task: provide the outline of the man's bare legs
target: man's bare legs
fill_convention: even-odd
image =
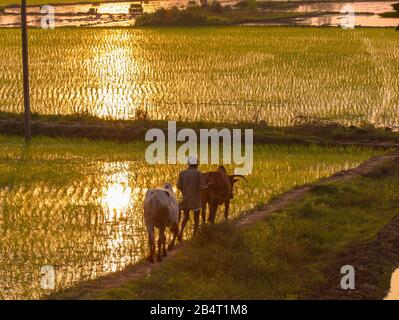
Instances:
[[[177,240],[180,242],[182,242],[184,229],[189,220],[190,216],[190,210],[185,209],[184,211],[183,209],[183,219],[180,230]],[[198,232],[199,226],[200,214],[201,210],[200,209],[198,210],[194,210],[194,228],[193,235],[194,235]]]

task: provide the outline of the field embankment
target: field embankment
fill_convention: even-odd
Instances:
[[[384,297],[388,288],[389,276],[399,259],[398,232],[399,197],[397,191],[399,184],[399,151],[387,155],[372,158],[357,168],[341,172],[319,182],[294,189],[277,198],[264,207],[250,213],[245,220],[237,220],[238,224],[226,223],[204,228],[199,236],[175,254],[174,258],[148,269],[142,266],[141,270],[128,270],[119,274],[110,282],[105,278],[84,286],[59,293],[50,298],[135,299],[291,299],[340,297],[332,294],[338,285],[337,280],[341,275],[337,263],[352,264],[360,271],[356,281],[356,290],[346,291],[346,299],[367,298],[380,299]],[[364,253],[352,256],[347,253]],[[110,288],[109,283],[119,284]]]
[[[250,129],[254,129],[254,143],[263,144],[283,144],[292,145],[296,144],[311,145],[315,144],[324,145],[351,145],[389,148],[399,146],[399,133],[393,132],[388,128],[374,128],[371,124],[358,128],[353,126],[348,127],[320,119],[313,118],[309,120],[294,123],[289,127],[280,127],[268,126],[265,122],[253,123],[238,123],[190,122],[177,122],[178,128],[191,128],[197,131],[206,128]],[[168,121],[144,120],[102,120],[96,117],[84,116],[45,116],[34,114],[32,122],[32,129],[33,135],[40,136],[73,138],[85,138],[95,140],[113,140],[121,142],[144,141],[146,132],[152,128],[159,128],[166,132],[168,127]],[[0,134],[24,135],[23,115],[2,113],[0,117]]]

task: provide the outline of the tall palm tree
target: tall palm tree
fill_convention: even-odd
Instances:
[[[25,138],[26,141],[30,141],[32,136],[31,131],[30,116],[31,118],[30,109],[30,102],[29,79],[29,72],[28,49],[28,44],[27,23],[26,4],[26,0],[21,0],[21,20],[22,42],[22,55],[23,77],[23,81],[24,103],[24,116]]]

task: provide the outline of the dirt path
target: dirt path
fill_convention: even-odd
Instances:
[[[376,239],[370,242],[357,245],[350,248],[339,254],[329,268],[325,272],[327,280],[323,284],[312,289],[310,294],[306,295],[304,299],[329,300],[381,300],[386,294],[383,288],[388,288],[390,279],[386,279],[381,283],[381,275],[388,272],[391,273],[395,270],[391,267],[399,260],[399,216],[396,216],[391,222],[386,225],[379,231]],[[341,277],[340,270],[343,265],[350,265],[354,267],[355,273],[355,290],[342,290],[340,286]]]
[[[312,187],[324,183],[347,180],[357,176],[370,174],[382,167],[387,163],[392,161],[399,160],[399,150],[387,154],[373,157],[363,163],[355,168],[338,172],[329,177],[321,179],[311,184],[304,185],[293,189],[282,194],[262,208],[247,211],[243,217],[237,220],[236,225],[239,228],[245,228],[266,218],[272,213],[280,211],[284,209],[290,205],[302,200]],[[160,267],[162,263],[149,264],[147,263],[141,263],[136,265],[128,267],[125,270],[102,277],[95,280],[84,283],[75,288],[71,288],[62,293],[57,293],[49,298],[60,299],[86,299],[94,296],[97,290],[108,289],[121,286],[128,282],[148,275],[153,271]],[[181,252],[184,248],[184,244],[180,244],[172,251],[164,261],[168,261]],[[398,231],[395,231],[399,238],[399,217],[396,222]],[[399,255],[399,240],[395,245]]]
[[[396,160],[394,159],[399,159],[399,150],[380,156],[376,156],[371,158],[355,168],[338,172],[329,177],[321,179],[311,184],[300,186],[284,193],[274,200],[260,209],[252,211],[243,217],[237,224],[238,227],[245,227],[264,219],[264,216],[273,212],[280,211],[292,204],[303,199],[313,186],[325,183],[341,180],[347,180],[357,176],[364,175],[371,173],[386,162]]]

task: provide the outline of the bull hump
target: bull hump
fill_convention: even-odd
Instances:
[[[222,201],[230,195],[231,191],[231,184],[225,172],[221,171],[215,171],[211,172],[208,172],[204,174],[204,176],[206,183],[212,182],[216,183],[207,191],[210,196],[220,200],[221,201]]]
[[[214,172],[210,172],[206,173],[205,178],[212,181],[222,181],[227,184],[230,185],[230,182],[227,176],[227,175],[220,171],[216,171]]]
[[[149,192],[161,191],[165,192],[169,194],[171,193],[171,190],[163,188],[153,188],[155,189],[150,189]]]

